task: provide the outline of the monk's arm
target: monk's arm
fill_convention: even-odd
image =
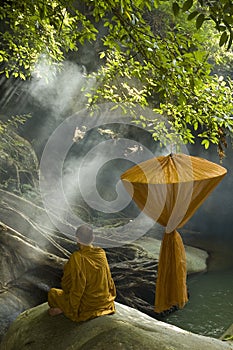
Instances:
[[[76,255],[72,257],[71,262],[71,269],[72,283],[71,288],[69,293],[69,297],[70,305],[72,309],[74,314],[77,315],[79,310],[80,302],[86,286],[86,276],[85,265],[83,264],[79,255]]]
[[[71,265],[70,258],[66,264],[65,264],[63,272],[63,276],[61,282],[61,286],[63,290],[66,294],[68,294],[70,290],[72,285],[71,269]]]
[[[116,289],[114,281],[111,275],[110,266],[109,268],[108,262],[106,267],[107,271],[107,276],[108,280],[109,292],[112,294],[110,295],[116,296]]]

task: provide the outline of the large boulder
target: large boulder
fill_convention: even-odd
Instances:
[[[190,274],[195,273],[202,272],[206,271],[207,267],[207,265],[208,253],[204,250],[186,245],[185,244],[185,248],[187,263],[187,273]],[[154,260],[159,260],[160,248],[161,244],[161,240],[146,236],[144,236],[136,241],[135,243],[137,243],[145,249],[148,253],[148,257]]]
[[[201,350],[233,350],[233,345],[229,343],[216,339],[195,334],[154,319],[133,308],[116,303],[117,314],[108,316],[104,316],[88,321],[80,323],[76,323],[71,321],[62,315],[51,317],[48,314],[48,305],[45,303],[23,312],[13,323],[4,338],[0,346],[0,350],[14,350],[18,349],[23,350],[47,350],[51,349],[68,350],[100,350],[111,349],[118,350],[122,349],[126,350],[130,349],[137,350]]]

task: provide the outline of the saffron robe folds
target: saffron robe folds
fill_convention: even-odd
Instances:
[[[86,246],[81,249],[73,253],[64,267],[64,271],[61,283],[62,289],[51,288],[48,294],[48,302],[50,307],[57,307],[61,309],[65,315],[65,316],[74,321],[82,321],[99,316],[114,313],[115,309],[114,301],[116,296],[116,290],[114,282],[112,278],[105,251],[101,248]]]
[[[160,313],[169,309],[175,305],[182,309],[188,300],[186,281],[186,260],[185,251],[182,239],[176,229],[182,227],[191,217],[212,191],[220,182],[226,174],[227,170],[219,165],[202,158],[191,156],[184,154],[170,154],[170,155],[153,158],[132,167],[121,175],[121,179],[127,191],[141,210],[147,215],[163,226],[165,227],[165,234],[162,242],[159,261],[158,276],[156,283],[156,289],[155,312]]]

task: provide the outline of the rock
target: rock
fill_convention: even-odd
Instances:
[[[233,325],[232,323],[230,327],[228,327],[228,328],[220,338],[222,340],[231,342],[233,345]]]
[[[208,253],[204,250],[185,245],[186,256],[187,262],[187,273],[190,274],[195,273],[202,272],[206,271],[207,267],[207,263],[206,262],[208,257]],[[149,257],[154,260],[159,260],[159,257],[161,242],[162,241],[157,239],[150,237],[145,236],[134,242],[136,243],[144,248],[148,253],[148,257]]]
[[[4,338],[0,346],[0,350],[13,350],[17,349],[24,350],[44,350],[42,349],[76,350],[80,349],[85,350],[129,349],[138,350],[198,350],[228,350],[233,349],[233,345],[227,343],[220,340],[195,334],[154,319],[146,315],[141,312],[124,305],[116,303],[117,314],[108,316],[104,316],[88,321],[80,323],[72,322],[63,315],[51,317],[47,313],[48,307],[47,302],[38,306],[23,312],[13,323]]]
[[[0,169],[1,187],[13,192],[17,192],[18,194],[27,193],[29,196],[32,195],[34,188],[37,188],[38,184],[38,174],[39,162],[36,154],[31,144],[25,139],[12,130],[8,124],[8,128],[5,128],[3,135],[1,135],[0,162]]]

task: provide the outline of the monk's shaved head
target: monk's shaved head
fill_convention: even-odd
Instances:
[[[92,228],[89,226],[84,224],[78,227],[75,234],[78,242],[85,245],[89,245],[93,242],[94,238],[94,234]]]

